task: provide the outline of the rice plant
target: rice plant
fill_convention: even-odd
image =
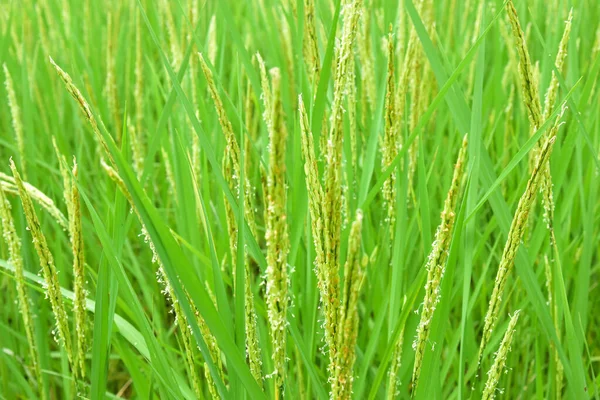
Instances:
[[[600,399],[600,303],[600,8],[595,0],[493,0],[479,1],[434,0],[150,1],[5,1],[0,8],[0,224],[0,399],[494,399]]]

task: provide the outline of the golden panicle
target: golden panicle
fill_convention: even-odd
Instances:
[[[335,366],[335,374],[333,378],[331,394],[333,399],[350,399],[352,394],[353,372],[353,366],[356,358],[355,349],[359,326],[358,305],[360,293],[365,277],[365,269],[368,263],[368,257],[361,254],[361,234],[363,214],[359,208],[350,231],[348,246],[348,253],[344,268],[344,279],[338,322],[340,328],[337,334],[338,359]]]
[[[518,17],[516,9],[512,0],[509,0],[506,7],[508,15],[520,60],[519,67],[519,72],[521,80],[521,85],[524,102],[527,109],[530,121],[535,130],[541,126],[543,122],[539,91],[534,74],[534,67],[530,58],[526,43],[525,33],[521,27]]]
[[[5,195],[4,190],[0,184],[0,220],[4,239],[8,247],[9,263],[14,266],[17,291],[17,297],[19,310],[22,317],[29,349],[34,374],[38,384],[40,396],[43,400],[47,398],[42,385],[42,377],[38,349],[34,331],[33,313],[31,311],[31,305],[25,282],[23,260],[21,254],[21,241],[16,231],[11,211],[11,206]]]
[[[281,102],[281,79],[279,69],[273,68],[270,73],[272,87],[263,87],[263,91],[271,91],[271,97],[270,110],[265,111],[269,135],[269,166],[267,178],[266,206],[265,217],[266,228],[265,237],[267,252],[266,286],[267,306],[272,344],[277,394],[283,397],[283,385],[285,373],[288,291],[287,259],[290,245],[288,233],[286,183],[286,167],[285,160],[287,133],[283,118],[283,110]]]
[[[487,373],[488,377],[485,386],[482,397],[483,400],[494,400],[497,386],[500,379],[503,374],[507,358],[510,351],[511,345],[515,330],[515,327],[521,310],[516,310],[512,316],[499,348],[495,355],[494,362],[491,368]]]
[[[572,24],[573,14],[573,9],[571,9],[567,20],[565,26],[562,38],[560,42],[555,61],[555,67],[560,73],[563,68],[567,53],[568,43]],[[546,93],[546,94],[542,121],[546,121],[550,116],[556,100],[559,84],[557,77],[553,69],[550,84]]]
[[[415,352],[415,360],[412,379],[414,388],[416,388],[419,380],[425,347],[429,338],[431,324],[436,307],[440,300],[441,283],[444,275],[452,237],[458,200],[464,178],[464,171],[467,147],[467,137],[465,134],[454,169],[452,181],[445,201],[440,223],[437,229],[426,266],[428,274],[427,282],[425,286],[425,295],[419,323],[417,327],[415,340],[412,345]]]
[[[19,160],[22,166],[23,175],[25,180],[27,181],[24,133],[23,128],[20,108],[18,104],[12,78],[6,65],[4,62],[3,67],[5,78],[5,85],[8,95],[8,102],[11,114],[13,130],[14,129],[17,146]]]
[[[482,353],[490,339],[497,321],[505,286],[509,275],[513,267],[516,254],[522,239],[532,205],[535,199],[541,183],[544,167],[550,156],[551,152],[556,136],[552,136],[546,140],[541,149],[535,166],[524,193],[520,199],[514,216],[511,225],[508,236],[500,262],[495,281],[494,287],[485,318],[482,338],[480,346],[478,359],[481,360]],[[558,124],[554,124],[556,129]]]
[[[75,100],[86,118],[90,124],[96,139],[101,146],[113,166],[115,163],[108,146],[101,133],[97,122],[93,114],[89,105],[77,87],[73,83],[71,77],[55,63],[53,59],[50,56],[50,61],[56,70],[59,76],[63,81],[67,90]]]
[[[45,236],[42,231],[40,223],[34,209],[32,201],[27,191],[14,163],[11,158],[10,165],[21,200],[29,229],[33,238],[33,243],[38,256],[45,283],[46,295],[50,300],[52,311],[55,316],[57,323],[57,335],[56,339],[64,346],[70,365],[74,374],[77,374],[71,341],[71,337],[66,310],[63,301],[58,277],[58,273],[54,264],[54,258],[48,246]]]

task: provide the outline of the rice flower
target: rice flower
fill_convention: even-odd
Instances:
[[[513,1],[509,0],[506,7],[514,38],[520,60],[519,67],[519,73],[521,80],[521,85],[524,102],[528,112],[529,119],[534,130],[540,127],[543,123],[541,105],[540,100],[539,89],[534,76],[534,68],[527,49],[525,34],[521,27]]]
[[[331,110],[329,134],[327,140],[326,157],[323,217],[325,253],[326,294],[322,300],[325,306],[327,342],[330,346],[330,359],[335,360],[337,351],[335,343],[336,332],[338,328],[337,319],[337,310],[339,303],[339,251],[340,247],[342,196],[341,185],[342,140],[343,136],[343,100],[347,87],[350,64],[350,59],[353,55],[353,45],[358,29],[358,21],[362,8],[362,0],[355,0],[344,5],[344,19],[341,42],[337,52],[336,72],[334,82],[334,90]]]
[[[512,269],[518,248],[521,242],[531,208],[541,183],[543,169],[550,156],[551,152],[556,136],[553,136],[546,140],[542,147],[532,174],[528,182],[526,190],[520,199],[515,214],[513,218],[496,277],[494,287],[485,318],[484,324],[483,335],[480,346],[478,360],[481,360],[482,353],[490,339],[497,321],[504,290],[509,274]]]
[[[454,169],[452,182],[445,201],[440,224],[437,229],[426,266],[428,273],[427,282],[425,286],[425,296],[413,347],[415,351],[415,360],[412,379],[415,388],[417,386],[420,375],[424,352],[429,336],[431,324],[436,307],[441,297],[440,290],[453,233],[456,211],[456,207],[464,178],[464,169],[467,146],[467,137],[465,134]]]
[[[394,73],[395,64],[394,41],[391,31],[388,36],[388,55],[387,84],[385,102],[385,117],[384,136],[382,149],[383,153],[382,158],[382,166],[384,169],[389,167],[396,157],[401,147],[401,136],[399,131],[399,127],[396,104],[395,76]],[[390,226],[390,232],[393,236],[396,212],[395,208],[396,202],[396,172],[394,171],[384,183],[382,192],[387,208],[387,216]]]
[[[491,368],[487,373],[488,377],[485,386],[482,397],[483,400],[492,400],[495,398],[495,394],[498,383],[503,373],[508,355],[510,351],[512,341],[515,331],[515,327],[521,310],[516,310],[510,320],[508,326],[498,350],[495,354],[494,362]]]
[[[555,67],[560,72],[563,68],[567,53],[568,43],[570,35],[573,16],[573,9],[571,9],[567,21],[566,20],[564,31],[559,46],[555,61]],[[550,116],[556,100],[559,84],[558,79],[553,69],[552,74],[551,81],[546,93],[542,120],[546,121]]]
[[[13,160],[11,158],[10,165],[21,200],[29,229],[33,238],[33,242],[42,270],[45,283],[46,295],[50,301],[52,310],[57,322],[57,341],[63,345],[74,374],[77,374],[74,355],[72,349],[71,337],[66,310],[63,301],[58,277],[58,273],[54,264],[54,258],[47,244],[45,236],[41,230],[41,226],[34,209],[32,201],[24,185],[20,175]]]
[[[353,372],[353,366],[356,358],[355,349],[359,325],[358,306],[359,296],[365,277],[365,269],[368,263],[368,257],[361,254],[361,234],[363,215],[359,208],[350,230],[348,242],[348,253],[344,268],[344,277],[338,323],[340,328],[338,332],[337,344],[338,350],[338,359],[336,363],[335,375],[332,381],[332,398],[339,399],[350,399],[352,394]]]
[[[69,219],[70,225],[70,233],[74,260],[73,262],[74,284],[74,301],[73,305],[74,309],[77,343],[77,357],[79,364],[81,376],[85,378],[85,357],[87,349],[87,333],[88,327],[85,302],[87,293],[85,289],[84,252],[84,246],[82,230],[79,192],[76,181],[78,173],[78,166],[74,156],[72,173],[73,179],[71,187],[71,207]]]
[[[267,124],[269,135],[269,168],[267,177],[266,210],[265,216],[266,226],[265,238],[267,249],[266,291],[267,310],[271,333],[276,381],[276,388],[282,388],[285,374],[288,291],[288,283],[287,258],[290,246],[288,233],[285,164],[286,143],[287,133],[283,119],[283,110],[281,102],[280,74],[279,69],[273,67],[270,71],[272,88],[263,85],[263,92],[270,92],[270,109],[265,109],[265,120]],[[277,394],[283,397],[283,391],[278,390]]]
[[[311,82],[314,88],[316,88],[318,84],[320,73],[320,67],[321,69],[318,44],[318,40],[316,30],[316,20],[314,0],[304,0],[304,25],[305,39],[303,42],[303,50],[305,62],[307,65]]]

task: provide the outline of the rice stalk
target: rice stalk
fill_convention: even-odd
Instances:
[[[75,377],[77,377],[77,370],[74,355],[72,349],[71,337],[66,310],[63,301],[58,277],[58,273],[54,264],[54,258],[48,246],[45,236],[42,231],[40,223],[34,209],[32,201],[29,195],[13,160],[11,158],[10,165],[23,207],[29,230],[33,238],[33,242],[42,270],[45,283],[45,292],[46,296],[50,301],[51,307],[57,323],[57,330],[53,330],[56,341],[64,347],[68,360]]]
[[[35,378],[37,382],[39,395],[42,400],[48,399],[42,384],[42,374],[40,364],[40,358],[37,343],[34,332],[33,314],[31,310],[31,303],[27,291],[24,275],[24,265],[21,253],[21,241],[16,231],[13,218],[11,212],[11,205],[5,195],[4,190],[0,184],[0,220],[2,223],[3,236],[8,248],[9,257],[8,262],[14,266],[19,311],[22,317],[30,356]]]
[[[555,288],[551,263],[546,255],[544,259],[545,274],[546,280],[546,285],[548,292],[548,303],[550,310],[550,312],[557,335],[560,339],[561,331],[558,307],[555,297],[554,298]],[[562,392],[564,373],[564,369],[558,353],[556,345],[552,342],[551,345],[554,361],[556,368],[554,377],[555,385],[555,399],[560,400],[562,397]]]
[[[456,213],[456,208],[461,191],[461,187],[464,180],[464,170],[467,146],[467,137],[465,134],[454,169],[452,181],[445,200],[440,223],[436,231],[430,254],[426,266],[428,273],[427,282],[425,286],[425,295],[419,323],[416,332],[416,338],[412,345],[415,352],[415,361],[412,374],[413,388],[417,387],[419,381],[425,348],[429,338],[431,324],[436,307],[440,300],[442,279],[444,275],[452,237]]]
[[[509,351],[510,352],[512,340],[515,332],[515,327],[521,310],[516,310],[511,318],[499,348],[495,355],[494,362],[487,374],[488,376],[483,393],[482,398],[484,400],[494,400],[498,383],[504,371],[505,366]]]
[[[553,128],[552,135],[544,143],[540,152],[532,174],[528,182],[526,190],[519,200],[515,214],[513,218],[496,277],[494,287],[485,318],[482,338],[479,350],[478,360],[480,361],[484,350],[491,337],[492,333],[497,321],[503,294],[506,283],[513,266],[517,251],[521,242],[530,212],[530,210],[534,202],[541,183],[544,166],[550,156],[552,148],[556,138],[555,134],[558,128],[558,118],[557,122]]]

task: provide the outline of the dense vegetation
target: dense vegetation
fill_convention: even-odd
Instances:
[[[598,399],[600,348],[600,192],[600,7],[596,0],[470,1],[401,0],[113,1],[27,0],[2,2],[0,10],[0,59],[4,88],[0,92],[0,288],[0,399],[141,398],[179,399],[214,398],[452,399],[475,398]]]

